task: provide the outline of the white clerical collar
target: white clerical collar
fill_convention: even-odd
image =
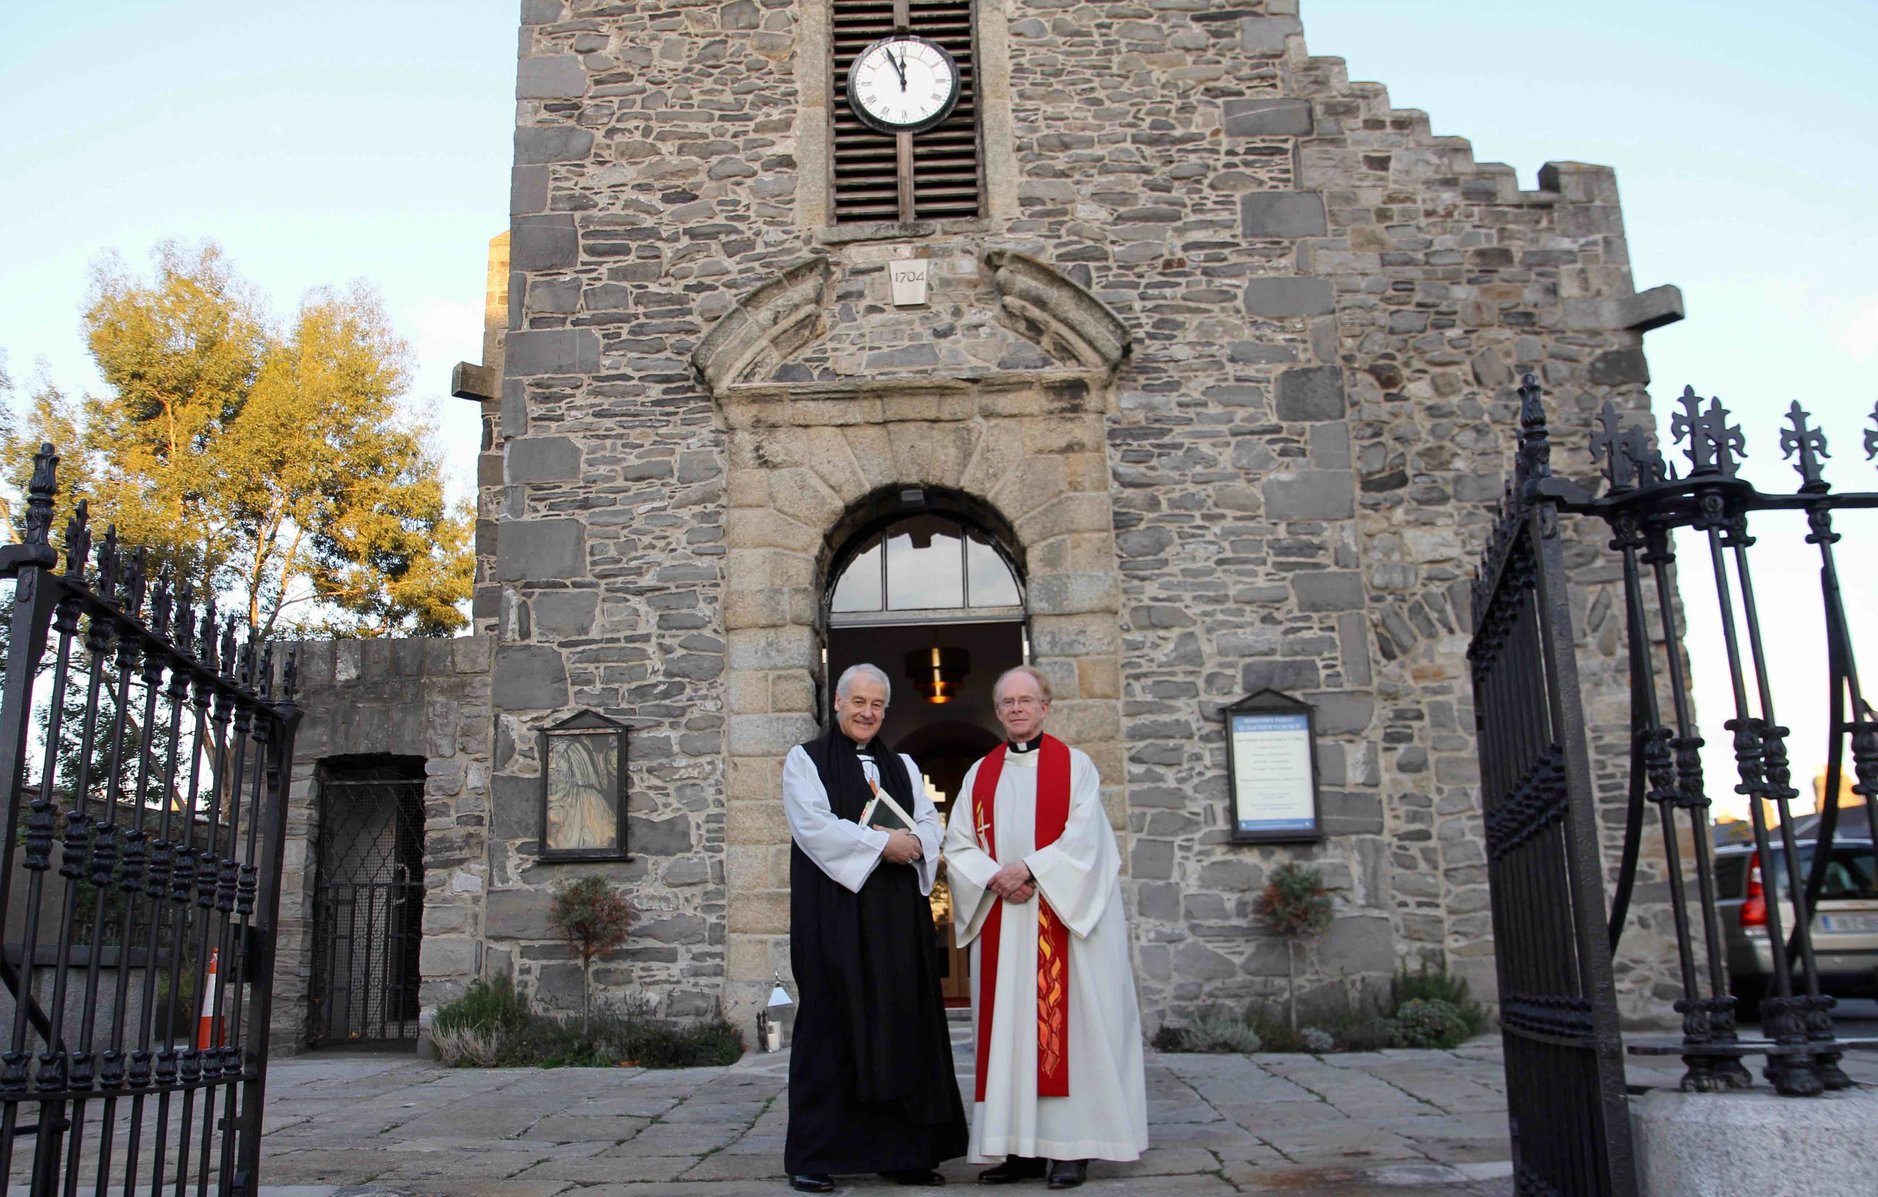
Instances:
[[[1012,741],[1008,742],[1008,751],[1013,754],[1026,754],[1036,752],[1041,744],[1042,735],[1041,734],[1027,742],[1020,742]]]

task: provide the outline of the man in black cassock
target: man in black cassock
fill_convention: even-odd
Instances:
[[[873,665],[857,665],[844,672],[835,688],[835,726],[825,735],[791,749],[784,766],[783,800],[791,831],[791,963],[800,994],[789,1073],[789,1114],[784,1162],[795,1190],[829,1192],[836,1173],[876,1172],[902,1184],[943,1184],[935,1165],[966,1153],[969,1131],[955,1074],[937,966],[929,902],[939,858],[941,824],[911,758],[890,752],[877,736],[890,696],[888,677]],[[913,819],[911,830],[858,823],[868,804],[883,790]]]

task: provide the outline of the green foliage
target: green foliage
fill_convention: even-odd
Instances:
[[[1188,1032],[1184,1028],[1168,1023],[1158,1028],[1151,1039],[1151,1045],[1155,1050],[1163,1052],[1190,1052]]]
[[[440,1007],[433,1021],[433,1032],[472,1028],[495,1030],[515,1030],[525,1025],[531,1016],[526,998],[516,990],[510,977],[503,973],[491,978],[479,978],[473,981],[464,995]]]
[[[594,960],[624,943],[628,934],[631,912],[630,904],[622,892],[601,876],[589,875],[563,886],[552,898],[549,914],[549,925],[568,940],[581,961],[583,986],[582,1031],[586,1031],[591,1005],[591,968]]]
[[[1472,998],[1469,985],[1465,979],[1449,974],[1444,966],[1431,967],[1425,959],[1414,972],[1404,964],[1391,980],[1391,1008],[1397,1010],[1410,1001],[1418,1000],[1442,1002],[1455,1009],[1465,1021],[1468,1036],[1479,1034],[1487,1025],[1487,1011]]]
[[[1296,862],[1289,862],[1275,869],[1256,902],[1256,911],[1271,930],[1289,942],[1296,943],[1316,938],[1327,929],[1331,921],[1332,905],[1318,868]]]
[[[584,964],[620,946],[627,938],[631,907],[623,893],[602,876],[590,875],[564,885],[553,896],[548,917],[550,925],[570,942]]]
[[[1468,1025],[1460,1010],[1450,1003],[1439,999],[1414,998],[1402,1003],[1389,1021],[1395,1046],[1406,1048],[1451,1048],[1459,1046],[1468,1036]]]
[[[1257,1031],[1269,1052],[1369,1051],[1394,1046],[1391,1031],[1375,1001],[1363,992],[1339,986],[1327,986],[1302,997],[1299,1004],[1302,1029],[1293,1028],[1285,1010],[1275,1003],[1259,1001],[1250,1004],[1245,1015],[1246,1021]],[[1326,1049],[1316,1035],[1328,1035],[1331,1045]]]
[[[699,1023],[681,1023],[654,1017],[650,1001],[635,995],[614,1008],[596,1011],[586,1027],[533,1012],[505,977],[495,981],[475,983],[464,997],[440,1009],[432,1028],[433,1039],[445,1063],[456,1067],[620,1067],[671,1068],[734,1064],[745,1048],[741,1036],[721,1015]]]
[[[1289,1004],[1289,1028],[1295,1034],[1298,1028],[1295,959],[1296,950],[1322,934],[1329,926],[1332,914],[1332,902],[1324,885],[1321,870],[1298,862],[1287,862],[1274,871],[1255,903],[1255,910],[1268,927],[1285,940],[1287,951],[1287,973]]]
[[[1392,1032],[1387,1020],[1374,1010],[1359,1010],[1353,1006],[1343,1015],[1333,1013],[1320,1019],[1320,1023],[1331,1035],[1338,1051],[1374,1051],[1393,1046]]]
[[[1255,1001],[1249,1005],[1245,1013],[1246,1021],[1260,1037],[1264,1050],[1270,1052],[1298,1052],[1304,1050],[1301,1033],[1291,1022],[1284,1005]]]
[[[1261,1042],[1258,1033],[1234,1011],[1214,1008],[1199,1015],[1188,1025],[1165,1024],[1156,1032],[1153,1043],[1157,1050],[1173,1052],[1218,1053],[1251,1053],[1260,1050]]]
[[[42,439],[59,447],[61,502],[87,497],[97,524],[115,523],[125,543],[148,547],[163,564],[235,598],[263,638],[283,627],[328,635],[447,634],[464,624],[456,605],[468,599],[473,566],[468,513],[446,509],[437,454],[427,443],[427,430],[402,419],[397,402],[409,390],[408,347],[392,330],[376,296],[364,288],[312,291],[286,323],[278,323],[212,243],[190,250],[167,242],[153,252],[153,278],[137,277],[114,255],[95,265],[83,323],[90,352],[106,385],[105,393],[73,401],[48,382],[38,386],[20,427],[0,429],[0,473],[21,492]]]
[[[1413,970],[1403,967],[1392,980],[1388,994],[1379,998],[1358,987],[1326,986],[1296,999],[1302,1030],[1292,1024],[1283,1003],[1257,1000],[1248,1006],[1244,1018],[1270,1052],[1370,1051],[1393,1047],[1453,1047],[1485,1028],[1488,1013],[1469,996],[1466,983],[1441,969],[1423,965]]]

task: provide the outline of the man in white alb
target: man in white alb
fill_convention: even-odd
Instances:
[[[958,943],[971,945],[977,1073],[969,1158],[976,1162],[1004,1159],[978,1176],[985,1185],[1044,1178],[1052,1190],[1082,1185],[1089,1160],[1134,1161],[1148,1145],[1141,1030],[1122,903],[1119,848],[1100,799],[1098,773],[1087,755],[1042,732],[1052,701],[1047,677],[1026,665],[1003,674],[994,687],[995,710],[1009,740],[975,764],[965,776],[948,823],[944,846]]]

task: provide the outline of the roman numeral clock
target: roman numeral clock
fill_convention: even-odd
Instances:
[[[847,94],[852,111],[866,125],[885,134],[916,134],[936,127],[951,114],[961,95],[961,76],[956,62],[944,47],[927,38],[902,31],[868,44],[854,59],[849,71]]]

